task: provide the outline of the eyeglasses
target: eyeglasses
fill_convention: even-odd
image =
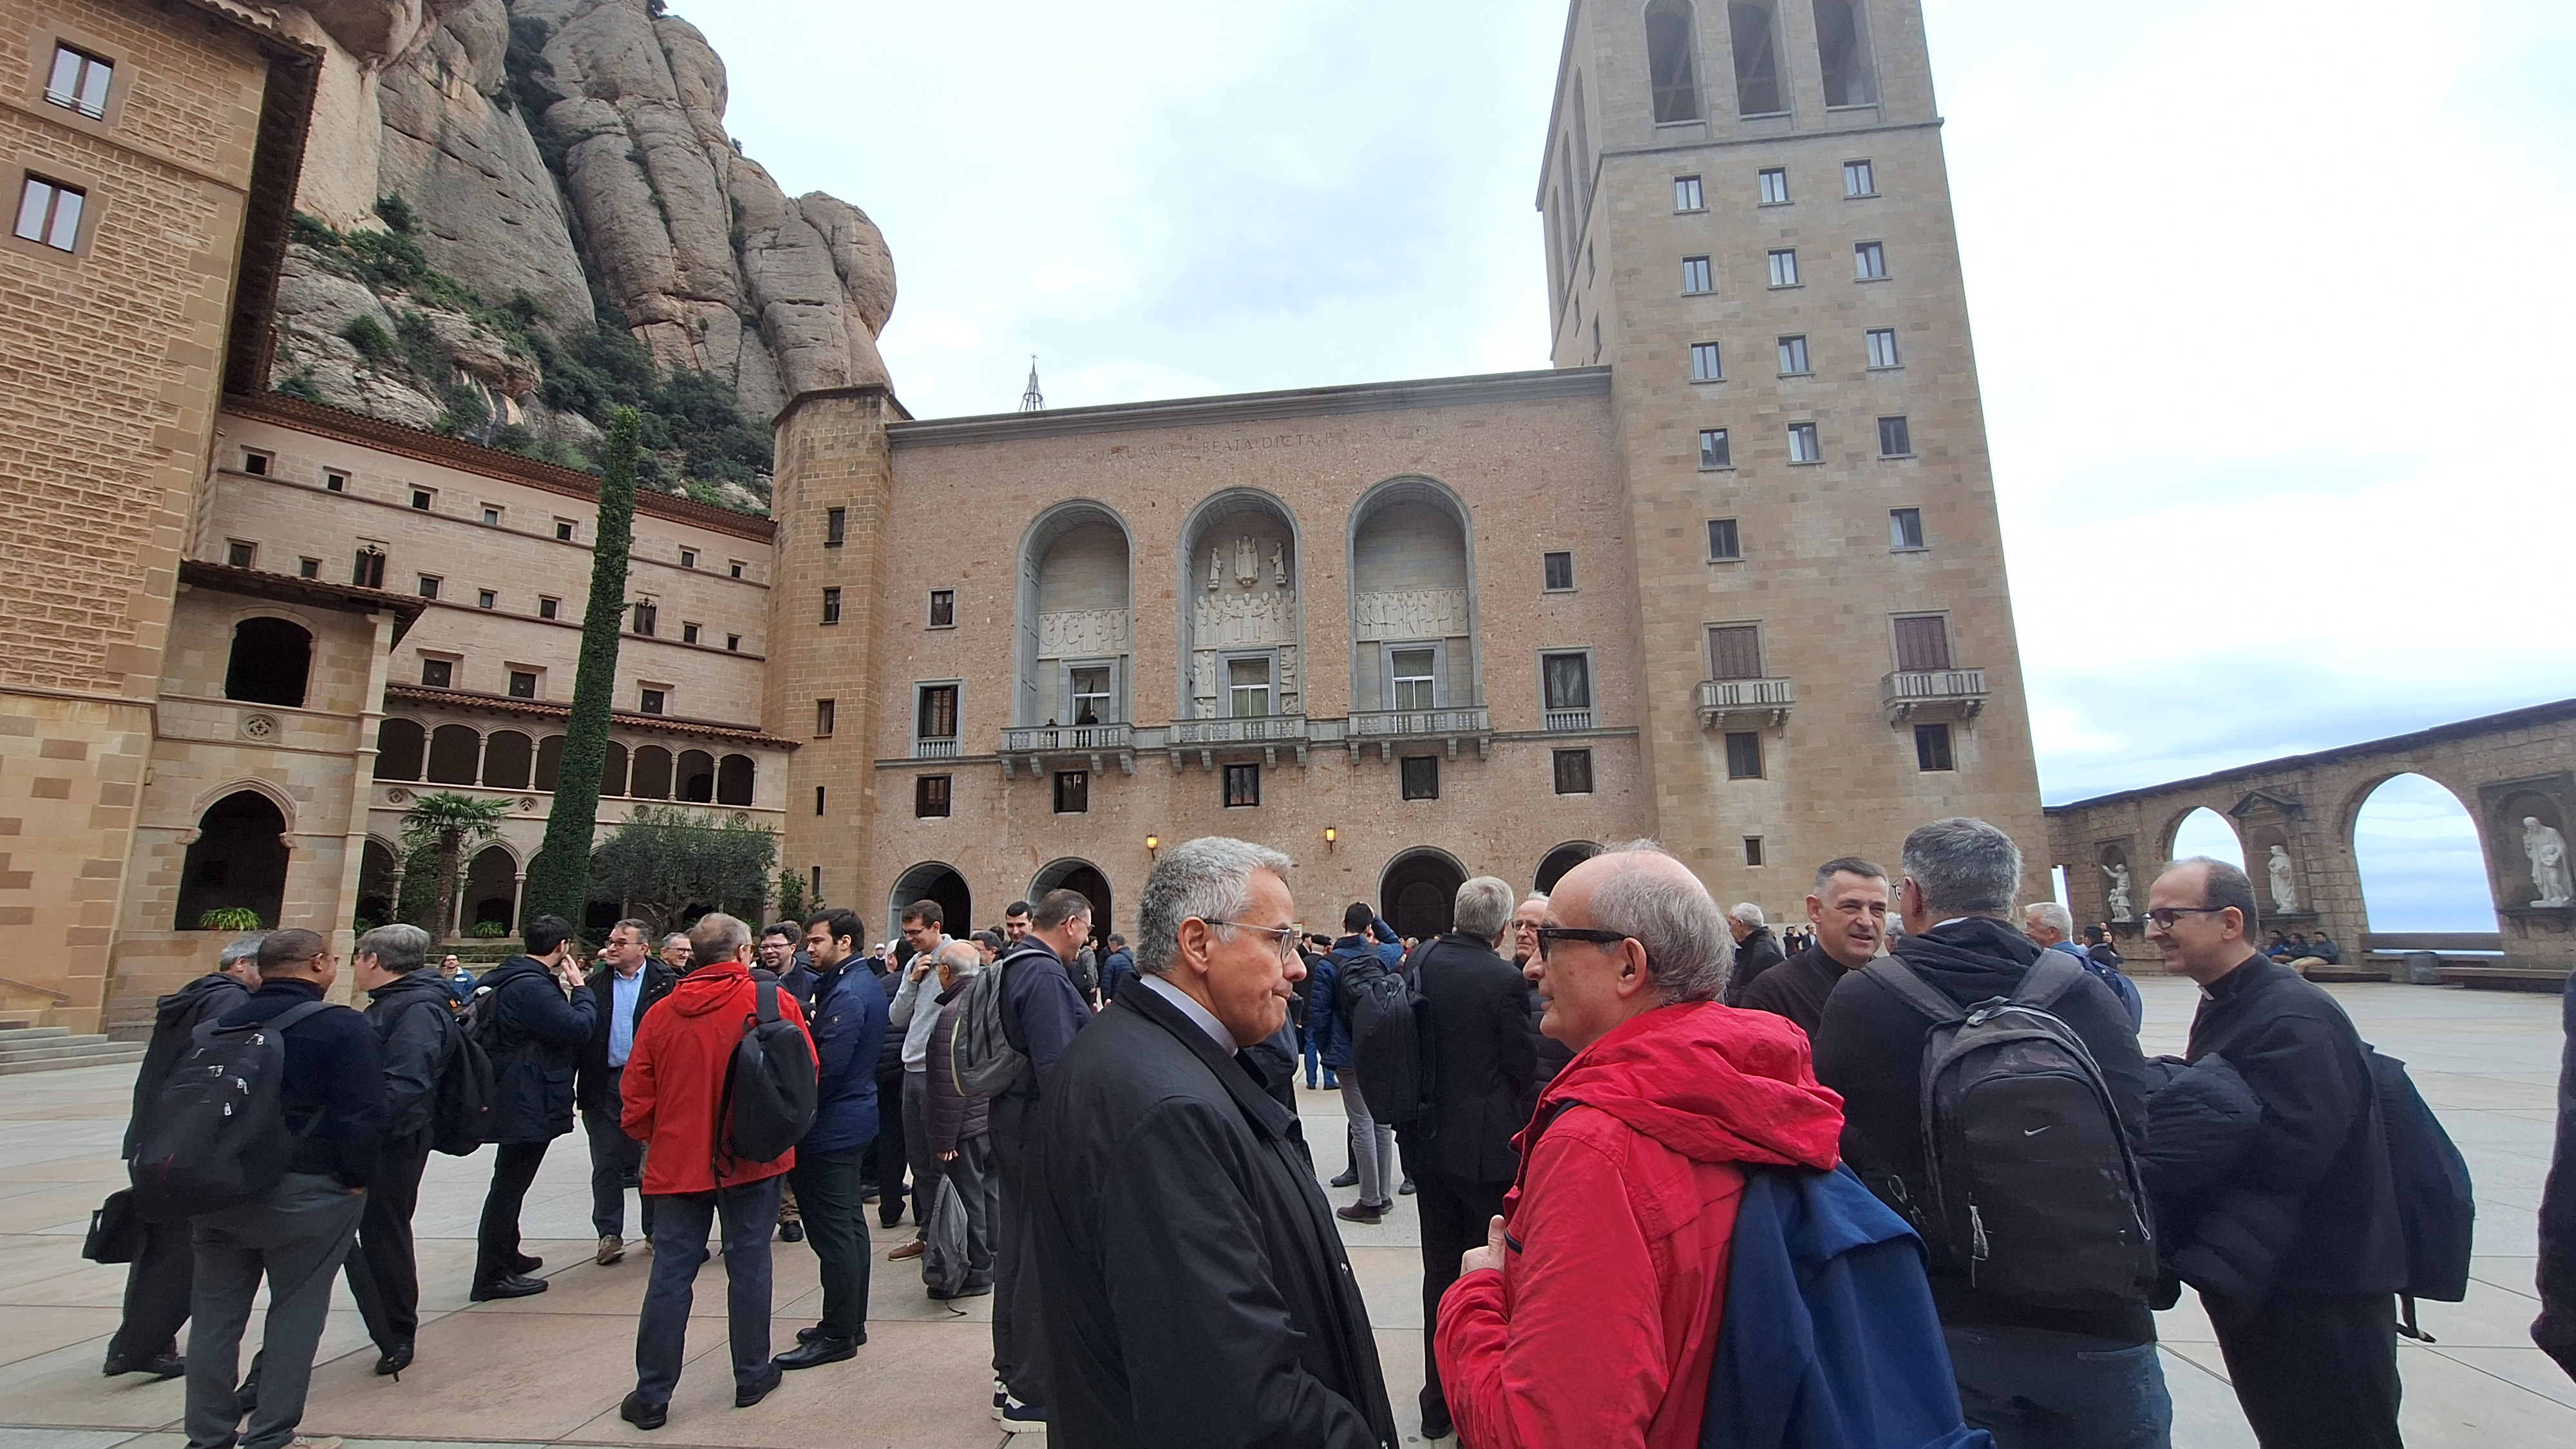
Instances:
[[[1272,938],[1282,961],[1294,959],[1297,954],[1295,948],[1298,932],[1294,925],[1279,927],[1266,927],[1239,921],[1203,918],[1207,925],[1255,932]]]
[[[1584,941],[1608,946],[1631,939],[1626,933],[1588,928],[1570,928],[1554,926],[1540,926],[1535,929],[1538,954],[1543,961],[1549,957],[1550,942],[1558,940]]]
[[[2177,908],[2171,907],[2152,908],[2145,912],[2147,919],[2160,929],[2169,930],[2185,915],[2212,914],[2231,908],[2226,906]]]

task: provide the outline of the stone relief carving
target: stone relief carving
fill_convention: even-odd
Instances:
[[[2524,816],[2523,847],[2530,865],[2530,877],[2537,893],[2533,904],[2542,907],[2564,907],[2576,903],[2576,878],[2572,878],[2567,845],[2561,833],[2534,816]]]
[[[1258,541],[1253,535],[1239,535],[1235,545],[1235,574],[1239,587],[1249,589],[1259,581],[1259,564]]]
[[[1465,589],[1427,589],[1360,593],[1357,599],[1357,639],[1365,641],[1462,637],[1470,634],[1468,594]]]
[[[2106,903],[2111,921],[2124,923],[2134,920],[2132,901],[2132,878],[2126,865],[2116,862],[2102,867],[2109,879],[2106,889]]]
[[[2280,843],[2269,846],[2269,858],[2267,864],[2268,883],[2276,911],[2285,914],[2296,913],[2299,909],[2293,875],[2293,868],[2286,847]]]
[[[1039,658],[1070,658],[1122,654],[1127,650],[1128,614],[1125,609],[1098,609],[1054,612],[1039,615]]]
[[[1270,553],[1270,562],[1274,585],[1280,588],[1287,588],[1288,582],[1285,560],[1284,544],[1274,543]]]
[[[1201,647],[1235,648],[1289,643],[1293,637],[1296,599],[1293,591],[1271,591],[1222,595],[1197,601],[1194,620],[1194,643]]]
[[[1222,550],[1211,546],[1210,560],[1206,588],[1212,592],[1219,589],[1221,580],[1221,564]]]

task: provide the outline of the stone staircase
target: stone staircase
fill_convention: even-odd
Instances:
[[[144,1055],[145,1043],[116,1041],[105,1035],[75,1035],[62,1026],[0,1026],[0,1076],[56,1069],[136,1062]]]

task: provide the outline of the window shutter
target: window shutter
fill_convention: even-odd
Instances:
[[[1907,672],[1951,669],[1951,654],[1945,619],[1937,616],[1896,619],[1895,630],[1898,670]]]

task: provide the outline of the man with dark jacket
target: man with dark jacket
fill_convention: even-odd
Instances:
[[[2400,1444],[2394,1294],[2404,1286],[2406,1263],[2391,1165],[2366,1050],[2343,1009],[2322,989],[2248,944],[2260,921],[2253,886],[2241,869],[2206,857],[2174,862],[2148,893],[2147,934],[2171,969],[2194,980],[2203,990],[2186,1051],[2193,1064],[2215,1055],[2233,1066],[2263,1106],[2255,1144],[2217,1189],[2157,1206],[2163,1258],[2200,1293],[2241,1405],[2263,1449],[2376,1449]]]
[[[933,1001],[941,989],[935,974],[936,956],[952,941],[944,929],[944,909],[935,901],[919,900],[904,908],[901,919],[902,936],[914,954],[891,979],[898,980],[889,1009],[889,1040],[886,1045],[897,1049],[900,1068],[892,1093],[880,1076],[880,1113],[901,1115],[895,1123],[912,1176],[915,1238],[892,1251],[889,1261],[918,1259],[926,1249],[927,1220],[940,1173],[939,1164],[929,1152],[926,1119],[929,1097],[927,1064],[930,1037],[940,1015]]]
[[[103,1372],[110,1376],[140,1371],[165,1380],[185,1372],[176,1345],[176,1333],[186,1320],[192,1295],[193,1253],[187,1224],[140,1222],[124,1295],[121,1321],[107,1348]],[[158,1000],[152,1033],[136,1078],[123,1154],[129,1161],[172,1068],[191,1043],[196,1027],[238,1006],[259,983],[256,955],[265,932],[243,936],[220,950],[217,968]]]
[[[1028,928],[990,970],[1000,973],[1001,1014],[1006,1041],[1026,1054],[1027,1062],[1011,1085],[992,1100],[990,1113],[1000,1187],[1001,1229],[996,1239],[995,1368],[1003,1401],[996,1410],[1005,1428],[1022,1433],[1048,1423],[1049,1360],[1032,1245],[1032,1127],[1058,1061],[1093,1014],[1073,983],[1065,965],[1090,937],[1091,905],[1080,893],[1061,889],[1048,893],[1028,914]]]
[[[820,1321],[798,1346],[774,1360],[781,1369],[794,1370],[849,1359],[867,1339],[865,1327],[872,1249],[866,1230],[860,1166],[868,1145],[878,1137],[880,1115],[889,1109],[878,1094],[877,1060],[888,1031],[887,1003],[861,952],[865,927],[852,911],[837,909],[814,915],[804,926],[811,963],[811,990],[800,998],[818,1062],[817,1114],[798,1146],[789,1176],[799,1200],[807,1241],[818,1258],[823,1298]]]
[[[1949,1345],[1968,1423],[1994,1431],[2001,1442],[2045,1449],[2165,1449],[2172,1408],[2157,1355],[2148,1281],[2084,1308],[2024,1302],[1983,1286],[1935,1242],[1929,1271],[1933,1296]],[[1904,841],[1899,906],[1905,933],[1894,949],[1897,964],[1962,1009],[2016,993],[2043,952],[2009,922],[2021,878],[2022,854],[2008,835],[1980,820],[1953,817],[1918,828]],[[1845,1098],[1843,1156],[1881,1198],[1920,1221],[1922,1204],[1936,1203],[1923,1131],[1922,1062],[1933,1022],[1874,972],[1863,968],[1837,983],[1812,1037],[1817,1078]],[[2142,1137],[2148,1075],[2123,1007],[2105,984],[2069,962],[2074,978],[2048,1009],[2081,1039],[2103,1074],[2121,1130],[2135,1149]],[[1836,938],[1833,923],[1820,920],[1828,944]],[[1955,1179],[1968,1165],[1943,1163]]]
[[[1866,968],[1887,943],[1890,894],[1885,871],[1873,863],[1854,857],[1838,857],[1819,866],[1805,906],[1816,929],[1816,942],[1766,972],[1741,994],[1741,1006],[1787,1017],[1813,1037],[1831,994],[1846,975]]]
[[[2572,1377],[2576,1379],[2576,974],[2571,976],[2562,991],[2562,1062],[2559,1078],[2553,1158],[2539,1209],[2537,1284],[2542,1310],[2529,1329],[2532,1339]]]
[[[369,1187],[348,1266],[350,1288],[379,1353],[376,1373],[392,1376],[411,1364],[418,1321],[419,1286],[411,1222],[426,1161],[432,1150],[439,1088],[458,1048],[461,1030],[455,1020],[454,998],[439,970],[425,962],[432,940],[425,930],[404,923],[372,928],[352,948],[355,983],[370,996],[364,1015],[376,1036],[383,1077],[383,1144],[376,1173]]]
[[[643,1016],[676,985],[678,975],[652,955],[650,923],[631,918],[615,923],[598,958],[608,969],[590,974],[585,986],[593,1001],[594,1025],[583,1049],[575,1084],[575,1097],[588,1142],[591,1166],[592,1224],[598,1240],[594,1261],[604,1267],[623,1260],[626,1191],[640,1182],[643,1145],[622,1130],[621,1078]],[[650,1240],[653,1202],[646,1196],[639,1207],[640,1232]]]
[[[1454,900],[1454,929],[1424,944],[1412,965],[1430,1025],[1431,1110],[1425,1119],[1397,1128],[1407,1172],[1417,1185],[1423,1276],[1425,1383],[1419,1398],[1425,1438],[1444,1438],[1452,1424],[1432,1350],[1441,1297],[1457,1278],[1462,1254],[1481,1243],[1519,1169],[1513,1138],[1528,1122],[1536,1082],[1536,1057],[1528,1022],[1529,983],[1496,953],[1514,911],[1514,889],[1498,877],[1477,877],[1462,884]]]
[[[222,1029],[252,1026],[310,1007],[284,1028],[280,1105],[294,1145],[281,1181],[259,1199],[191,1218],[195,1256],[185,1420],[189,1449],[281,1449],[293,1440],[303,1412],[315,1351],[326,1321],[334,1278],[345,1259],[380,1157],[383,1081],[373,1032],[359,1012],[324,1001],[339,966],[321,936],[306,929],[271,931],[259,949],[260,988],[216,1021]],[[256,1395],[245,1431],[237,1351],[263,1277],[269,1293]]]
[[[936,969],[941,987],[935,1006],[937,1024],[927,1041],[925,1129],[926,1144],[940,1181],[955,1187],[967,1218],[966,1279],[950,1297],[983,1296],[993,1292],[994,1245],[999,1213],[999,1187],[993,1164],[989,1106],[985,1099],[968,1096],[958,1088],[953,1069],[953,1045],[965,987],[986,966],[976,945],[952,940],[938,949]]]
[[[1115,999],[1118,992],[1136,978],[1135,958],[1124,935],[1112,932],[1106,939],[1108,951],[1100,960],[1100,993],[1104,1003]]]
[[[1765,915],[1758,903],[1738,903],[1728,913],[1728,926],[1735,943],[1735,956],[1723,1001],[1728,1006],[1742,1006],[1745,992],[1759,976],[1785,961],[1784,951],[1765,923]]]
[[[1264,1444],[1349,1449],[1398,1443],[1364,1303],[1312,1169],[1287,1136],[1292,1117],[1240,1064],[1238,1053],[1279,1033],[1300,964],[1286,857],[1246,842],[1209,838],[1166,849],[1145,886],[1139,910],[1139,982],[1063,1051],[1028,1134],[1030,1210],[1051,1372],[1053,1429],[1066,1443],[1170,1449]]]
[[[1343,914],[1344,935],[1336,939],[1328,956],[1333,969],[1332,986],[1333,1036],[1323,1060],[1338,1075],[1348,1128],[1351,1165],[1333,1185],[1357,1185],[1359,1200],[1336,1210],[1344,1220],[1374,1224],[1392,1205],[1395,1188],[1393,1127],[1375,1120],[1361,1091],[1361,1077],[1355,1065],[1351,1014],[1347,1005],[1374,977],[1401,971],[1404,957],[1393,932],[1366,902],[1351,902]]]
[[[1512,920],[1512,963],[1528,985],[1528,1023],[1536,1064],[1536,1087],[1543,1089],[1571,1060],[1573,1050],[1543,1032],[1546,1001],[1538,987],[1543,974],[1543,959],[1538,950],[1538,930],[1544,925],[1551,898],[1545,893],[1532,892],[1515,908]]]
[[[519,1211],[552,1140],[571,1131],[578,1059],[597,1026],[597,1003],[571,950],[574,929],[559,917],[540,915],[525,926],[526,954],[511,957],[479,980],[471,1006],[477,1035],[492,1063],[496,1095],[489,1129],[495,1146],[494,1172],[478,1229],[478,1253],[470,1296],[474,1302],[521,1297],[548,1291],[547,1281],[529,1276],[543,1261],[520,1252]]]

